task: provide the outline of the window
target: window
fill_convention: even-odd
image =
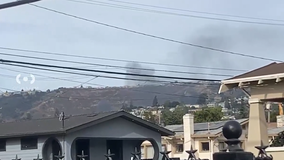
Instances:
[[[36,149],[38,148],[38,143],[37,145],[38,141],[37,138],[31,137],[27,138],[22,138],[21,141],[21,150]]]
[[[183,144],[177,144],[176,147],[176,152],[178,153],[179,152],[183,152],[184,148],[183,149]]]
[[[219,150],[222,150],[226,148],[227,146],[228,145],[224,142],[219,142]]]
[[[6,151],[6,139],[0,139],[0,151]]]
[[[209,151],[210,146],[209,148],[209,142],[201,142],[201,151]]]

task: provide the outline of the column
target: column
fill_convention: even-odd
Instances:
[[[250,106],[249,117],[248,138],[246,146],[246,151],[251,152],[255,155],[259,154],[258,153],[258,150],[254,147],[257,146],[264,145],[268,145],[268,135],[266,117],[265,119],[264,103],[258,99],[250,99],[249,102]]]

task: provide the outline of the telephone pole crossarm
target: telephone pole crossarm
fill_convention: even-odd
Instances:
[[[1,4],[0,5],[0,10],[3,9],[5,9],[18,6],[30,3],[33,3],[41,0],[18,0],[17,1]]]

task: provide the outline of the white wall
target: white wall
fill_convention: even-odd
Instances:
[[[25,150],[21,150],[21,139],[19,138],[7,139],[6,142],[6,151],[0,151],[0,159],[3,160],[10,160],[15,159],[16,155],[22,160],[32,160],[37,158],[37,156],[38,154],[41,159],[42,157],[42,148],[44,144],[44,142],[50,137],[39,137],[38,140],[38,148],[36,149]],[[61,136],[57,136],[59,137],[56,137],[61,144],[61,145],[63,149],[63,137]]]

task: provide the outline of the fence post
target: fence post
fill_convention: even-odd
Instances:
[[[223,135],[227,140],[224,142],[227,144],[227,148],[218,152],[213,154],[213,160],[254,160],[252,159],[259,160],[270,160],[274,159],[270,156],[267,156],[265,150],[267,147],[268,146],[263,146],[257,147],[255,148],[259,149],[259,153],[257,157],[254,156],[253,153],[249,152],[245,152],[244,150],[240,148],[240,141],[239,139],[242,134],[242,129],[241,125],[237,121],[231,120],[227,122],[226,122],[222,130]]]
[[[162,155],[162,160],[170,160],[169,156],[167,155],[172,152],[170,151],[163,151],[165,152],[160,152]]]
[[[134,149],[134,152],[130,153],[133,155],[133,160],[141,160],[141,152],[139,151],[138,150],[136,146]]]
[[[86,157],[88,157],[88,155],[85,155],[83,149],[81,155],[77,155],[77,157],[81,160],[85,160]]]
[[[59,155],[55,155],[53,156],[59,160],[61,160],[65,157],[61,154],[60,150],[58,154]]]
[[[18,158],[17,154],[15,158],[16,159],[11,159],[14,160],[21,160],[21,158]]]
[[[112,156],[116,155],[114,154],[112,154],[109,148],[106,155],[105,153],[106,160],[112,160]]]
[[[38,154],[36,159],[32,159],[35,160],[43,160],[39,158],[39,154]]]

